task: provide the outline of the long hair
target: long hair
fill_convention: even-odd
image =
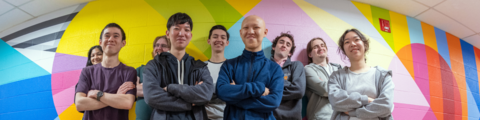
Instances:
[[[97,48],[103,53],[103,51],[101,47],[102,46],[96,45],[92,47],[91,47],[88,53],[88,58],[86,66],[90,66],[93,65],[91,61],[91,54],[93,50]]]
[[[309,56],[313,49],[311,45],[313,42],[313,41],[318,40],[322,41],[325,45],[325,46],[328,51],[328,48],[325,41],[321,38],[320,37],[316,37],[312,39],[308,42],[307,47],[307,52],[308,64],[312,63],[313,61],[314,60],[310,57]],[[326,60],[326,62],[329,63],[329,60],[327,55]]]

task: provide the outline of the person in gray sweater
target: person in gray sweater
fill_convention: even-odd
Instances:
[[[305,66],[306,77],[307,85],[307,89],[306,94],[309,100],[306,111],[308,120],[329,120],[333,112],[331,105],[328,99],[328,79],[332,72],[339,70],[342,66],[334,63],[330,63],[328,59],[328,49],[325,41],[321,38],[316,37],[309,41],[307,45],[308,65]]]
[[[393,102],[394,98],[394,84],[392,80],[392,71],[384,69],[380,67],[371,67],[366,64],[366,59],[365,54],[369,48],[369,42],[360,31],[353,29],[348,29],[340,38],[339,45],[339,49],[338,51],[343,58],[348,57],[352,67],[347,67],[332,73],[329,79],[328,87],[329,89],[329,100],[334,111],[331,120],[393,120],[392,113],[394,106]]]
[[[274,115],[277,120],[301,120],[302,118],[301,114],[302,108],[302,97],[304,96],[306,83],[305,80],[305,74],[303,64],[299,61],[291,61],[290,58],[295,50],[295,45],[293,35],[286,33],[282,33],[274,39],[272,46],[272,54],[271,60],[275,62],[281,66],[284,76],[284,83],[282,99],[279,107],[274,111]]]

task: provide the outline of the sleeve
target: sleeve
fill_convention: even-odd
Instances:
[[[137,73],[135,69],[133,68],[129,69],[126,73],[126,76],[124,81],[127,82],[133,82],[133,83],[136,87],[137,79]],[[126,92],[126,94],[131,94],[135,96],[136,96],[137,90],[135,87],[134,89],[132,89]]]
[[[217,90],[216,88],[217,97],[224,101],[228,104],[235,104],[240,101],[251,97],[260,97],[263,93],[265,90],[265,86],[263,83],[259,82],[255,82],[245,83],[241,85],[232,85],[230,84],[232,79],[232,74],[235,74],[230,70],[233,68],[229,68],[229,66],[227,62],[226,62],[222,65],[217,81]]]
[[[187,111],[191,110],[192,106],[192,104],[185,101],[172,95],[167,92],[161,87],[161,83],[162,81],[166,81],[165,78],[160,76],[159,74],[164,72],[159,69],[156,67],[161,67],[155,64],[153,59],[144,67],[143,75],[144,83],[144,99],[147,104],[153,108],[165,111]]]
[[[170,84],[167,86],[168,90],[167,91],[177,97],[181,98],[187,102],[192,103],[198,104],[202,104],[206,103],[211,99],[213,92],[214,89],[212,77],[211,77],[208,69],[206,65],[204,67],[200,69],[200,73],[197,73],[198,77],[201,77],[199,78],[190,78],[193,79],[201,79],[198,81],[203,81],[203,83],[199,85],[190,86],[190,85]]]
[[[88,94],[89,89],[90,91],[90,86],[92,85],[92,81],[90,77],[89,72],[87,68],[83,68],[80,75],[75,91],[75,93],[81,92],[87,94]]]
[[[328,98],[332,106],[332,109],[336,111],[343,112],[349,112],[357,108],[359,108],[363,106],[368,104],[368,97],[357,92],[353,92],[349,94],[346,90],[343,90],[340,86],[340,84],[346,84],[344,83],[340,83],[341,79],[339,78],[340,74],[340,71],[335,71],[337,72],[333,72],[329,79],[329,83],[328,86],[329,90],[329,94]]]
[[[291,74],[292,80],[293,81],[284,80],[284,84],[282,100],[286,100],[301,99],[305,93],[305,88],[306,84],[305,79],[305,71],[303,66],[302,63],[298,62],[294,62],[297,64],[294,64],[293,69]]]
[[[236,106],[245,109],[247,109],[258,112],[267,113],[274,111],[280,104],[282,99],[284,83],[283,72],[281,68],[277,65],[278,67],[276,68],[272,78],[270,81],[271,81],[267,86],[270,90],[270,92],[268,96],[253,97],[243,100],[234,105]]]
[[[306,79],[307,84],[307,88],[312,92],[316,94],[321,96],[328,97],[328,79],[323,79],[318,76],[315,70],[311,67],[307,67],[309,66],[305,67]],[[328,78],[328,77],[328,75],[324,75],[327,76],[323,78]]]
[[[394,106],[393,102],[394,96],[394,88],[395,86],[392,80],[392,76],[390,71],[384,80],[384,83],[381,85],[383,86],[380,94],[378,98],[375,98],[372,102],[367,105],[350,112],[349,113],[350,116],[356,116],[359,118],[363,118],[367,119],[372,118],[384,118],[390,116],[392,112]]]

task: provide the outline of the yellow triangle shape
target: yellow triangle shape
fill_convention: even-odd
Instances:
[[[244,16],[246,14],[252,9],[260,2],[262,1],[260,0],[226,0],[231,6],[235,8],[238,12]]]

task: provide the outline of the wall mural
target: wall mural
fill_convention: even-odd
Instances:
[[[327,43],[330,61],[349,66],[349,62],[340,58],[336,51],[338,39],[346,29],[356,28],[363,32],[370,41],[370,50],[367,56],[367,64],[393,70],[393,78],[395,85],[395,93],[393,117],[400,120],[426,119],[430,120],[439,119],[453,120],[466,119],[480,119],[479,104],[480,101],[478,75],[480,49],[440,29],[410,17],[371,5],[351,1],[281,0],[231,0],[221,1],[199,0],[178,1],[168,0],[137,0],[125,1],[103,0],[80,5],[74,10],[66,11],[47,20],[38,20],[33,24],[4,36],[0,36],[0,56],[8,56],[0,59],[0,76],[4,76],[0,82],[0,119],[51,119],[60,120],[81,119],[83,114],[77,112],[74,103],[74,89],[82,69],[86,64],[88,48],[99,43],[100,32],[107,23],[116,22],[126,31],[127,44],[120,52],[120,61],[128,65],[136,68],[152,59],[151,53],[154,38],[165,34],[167,18],[177,12],[184,12],[190,15],[194,21],[193,38],[185,51],[196,58],[205,61],[209,59],[211,50],[207,42],[208,32],[211,27],[218,24],[225,25],[231,35],[230,42],[225,51],[227,59],[240,55],[245,46],[241,40],[239,33],[241,23],[246,16],[257,15],[264,19],[269,32],[262,45],[267,58],[271,58],[272,40],[282,32],[289,32],[293,34],[297,48],[291,59],[301,61],[305,66],[307,62],[306,47],[308,41],[315,37],[322,37]],[[390,21],[391,33],[381,31],[379,18]],[[135,120],[134,107],[130,112],[130,119]]]

